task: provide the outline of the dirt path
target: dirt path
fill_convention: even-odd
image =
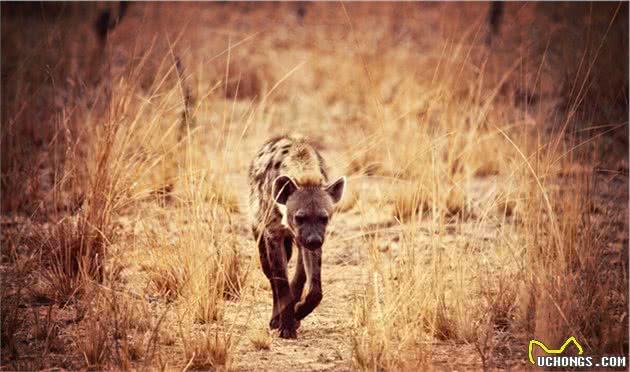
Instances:
[[[260,285],[260,289],[255,296],[244,299],[242,303],[231,303],[231,307],[244,307],[247,320],[237,320],[238,327],[245,331],[236,351],[234,369],[245,371],[339,371],[354,370],[352,363],[352,307],[355,297],[365,293],[369,272],[368,242],[366,237],[378,233],[376,243],[383,252],[389,250],[394,256],[401,232],[407,228],[394,219],[390,206],[383,206],[381,200],[391,186],[391,180],[377,177],[355,177],[348,182],[353,191],[361,195],[356,205],[349,210],[335,215],[324,250],[322,274],[324,297],[321,304],[301,324],[297,340],[280,339],[274,332],[270,350],[259,350],[248,340],[248,332],[255,330],[266,330],[271,312],[271,289],[259,266],[253,241],[247,232],[243,231],[252,249],[242,253],[253,258],[255,265],[250,280]],[[435,346],[433,360],[435,368],[444,370],[480,368],[479,359],[472,345],[439,344]],[[463,241],[488,241],[494,228],[480,229],[473,220],[466,224],[452,224],[442,238],[445,245],[455,248]],[[478,200],[492,194],[498,180],[494,178],[477,179],[471,186],[471,194]],[[343,164],[343,149],[327,143],[328,150],[323,155]],[[247,187],[245,173],[232,175],[242,196]],[[418,227],[428,241],[430,237],[430,222],[425,222]],[[295,270],[295,254],[290,263],[290,276]],[[332,164],[334,176],[341,173],[338,164]],[[242,214],[240,223],[247,224],[247,218]],[[242,205],[246,207],[246,200],[241,200]]]
[[[257,350],[249,340],[247,332],[263,330],[267,331],[272,305],[270,287],[259,266],[255,244],[247,229],[242,237],[249,241],[249,249],[242,254],[251,257],[255,265],[250,280],[259,285],[260,289],[255,296],[244,299],[242,304],[232,302],[231,307],[243,306],[246,310],[244,317],[249,317],[248,321],[236,321],[246,330],[237,348],[234,368],[243,371],[265,370],[272,371],[288,370],[297,371],[306,371],[351,370],[351,316],[353,296],[365,285],[363,267],[366,257],[362,243],[347,238],[360,233],[362,224],[356,209],[337,214],[333,223],[329,229],[329,236],[324,248],[322,275],[322,283],[324,294],[323,300],[313,313],[303,320],[296,340],[288,340],[280,338],[274,333],[270,350]],[[236,183],[240,195],[247,195],[247,181],[245,171],[232,175],[231,179]],[[295,251],[290,263],[290,276],[295,271]],[[240,223],[249,226],[246,214],[241,212]],[[245,212],[247,203],[245,199],[241,197],[241,209]],[[354,188],[360,187],[360,183],[355,183]],[[342,155],[334,153],[336,159]],[[336,168],[334,174],[340,174]]]

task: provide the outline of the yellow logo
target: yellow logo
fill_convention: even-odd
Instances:
[[[565,349],[569,343],[573,342],[578,349],[578,355],[583,355],[583,349],[581,345],[577,341],[574,336],[572,336],[566,340],[562,346],[558,349],[550,349],[546,347],[543,343],[537,340],[530,340],[528,349],[529,357],[530,362],[534,365],[536,365],[532,354],[533,348],[534,343],[539,346],[543,349],[545,353],[552,354],[561,354]]]

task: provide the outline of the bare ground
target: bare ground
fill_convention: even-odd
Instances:
[[[267,283],[258,266],[256,249],[250,233],[246,212],[246,161],[265,138],[247,138],[248,146],[238,154],[239,160],[227,176],[232,189],[241,197],[240,212],[235,218],[239,243],[250,273],[246,290],[240,301],[228,301],[223,331],[236,331],[236,344],[232,368],[243,371],[311,371],[352,370],[352,307],[354,298],[363,293],[375,278],[369,276],[368,237],[373,237],[372,244],[395,265],[398,245],[403,233],[400,222],[393,217],[391,205],[385,202],[394,184],[388,177],[358,176],[350,178],[350,189],[360,196],[353,207],[335,215],[324,251],[323,268],[323,300],[317,309],[302,322],[297,340],[285,340],[274,335],[270,350],[259,350],[247,339],[251,329],[266,329],[271,312],[271,294]],[[37,281],[33,274],[41,252],[36,244],[41,232],[49,227],[49,223],[26,216],[6,216],[2,215],[2,238],[3,254],[0,269],[3,285],[3,301],[18,301],[22,322],[17,333],[19,354],[17,365],[5,360],[7,349],[3,350],[3,369],[31,369],[61,366],[70,369],[82,369],[85,364],[81,356],[76,354],[76,338],[93,331],[90,324],[81,321],[83,312],[80,304],[52,305],[34,295],[31,286]],[[499,188],[508,181],[505,176],[494,175],[486,177],[476,177],[464,187],[471,203],[468,216],[438,223],[426,219],[413,226],[418,232],[417,246],[419,253],[433,249],[436,235],[439,242],[437,248],[455,254],[473,250],[481,255],[493,256],[499,234],[505,227],[519,223],[517,216],[502,222],[485,215]],[[121,242],[112,248],[112,255],[126,257],[122,274],[126,291],[144,298],[157,319],[164,313],[164,329],[173,339],[161,339],[161,365],[169,369],[181,369],[187,365],[174,321],[175,316],[164,299],[142,295],[145,288],[139,262],[133,261],[143,253],[131,251],[129,243],[142,224],[141,210],[119,219]],[[607,215],[626,216],[621,220],[614,221],[618,234],[607,239],[611,271],[623,266],[628,254],[627,221],[628,179],[627,161],[618,168],[598,175],[594,223],[607,223]],[[335,116],[335,107],[327,107],[331,112],[321,112],[314,118],[298,118],[298,123],[274,123],[272,133],[292,131],[303,126],[310,135],[323,130],[324,156],[331,164],[335,175],[341,175],[350,161],[342,130],[332,122],[343,120]],[[477,370],[483,367],[474,345],[449,341],[436,341],[432,346],[431,366],[437,370]],[[502,354],[496,356],[494,368],[516,370],[527,369],[526,342],[520,334],[514,334]],[[49,308],[53,309],[54,321],[59,327],[59,345],[42,357],[42,340],[34,332],[35,318],[44,319]],[[223,32],[210,24],[218,15],[205,14],[195,25],[194,41],[200,43]],[[422,27],[429,28],[440,23],[440,7],[430,7],[422,16]],[[173,235],[181,226],[169,224],[170,214],[177,212],[167,208],[160,217],[160,231]],[[304,51],[296,47],[279,59],[292,67]],[[280,51],[293,41],[273,38]],[[288,100],[279,106],[288,111],[295,102]],[[198,122],[213,121],[209,114],[198,118]],[[348,26],[341,23],[328,25],[344,29]],[[332,120],[319,127],[321,117]],[[290,20],[287,29],[293,27],[294,20]],[[432,45],[429,49],[440,50],[439,46]],[[421,41],[431,45],[431,38]],[[204,132],[209,138],[214,133]],[[308,44],[307,37],[302,42]]]
[[[242,213],[237,217],[242,228],[239,233],[252,272],[249,280],[256,289],[239,301],[228,302],[226,313],[226,325],[237,334],[233,368],[242,371],[276,371],[280,370],[313,371],[352,370],[351,317],[353,298],[362,293],[373,278],[368,277],[368,255],[365,236],[377,235],[376,243],[380,252],[395,257],[401,232],[400,225],[392,216],[391,211],[382,211],[378,201],[391,185],[386,181],[370,177],[351,180],[351,187],[362,196],[356,205],[348,211],[336,215],[324,250],[323,277],[324,298],[319,307],[301,323],[298,340],[287,340],[274,336],[269,350],[259,350],[248,340],[248,333],[253,329],[266,329],[271,311],[271,295],[269,286],[258,266],[256,249],[248,228],[247,216]],[[61,365],[79,368],[84,364],[76,354],[68,352],[74,349],[77,336],[91,331],[90,325],[80,321],[80,309],[71,304],[64,308],[53,307],[54,321],[61,326],[60,335],[61,345],[51,349],[43,363],[48,366]],[[465,250],[474,245],[492,251],[499,225],[482,222],[476,217],[463,221],[452,221],[441,234],[441,248],[450,251]],[[22,366],[35,366],[42,345],[33,333],[35,312],[44,320],[48,306],[29,294],[28,288],[23,288],[20,310],[27,317],[19,332]],[[435,370],[466,370],[481,369],[480,357],[472,344],[436,341],[432,348],[432,365]],[[503,355],[496,355],[495,368],[514,370],[527,369],[526,341],[515,334]],[[619,200],[611,199],[621,187],[627,190],[627,181],[617,176],[603,176],[605,187],[599,192],[601,210],[620,207]],[[624,252],[627,256],[627,222],[619,221],[618,236],[611,237],[609,256],[612,270],[622,264]],[[168,369],[184,367],[187,362],[181,352],[181,340],[175,334],[173,342],[162,340],[161,357]],[[495,177],[477,179],[471,186],[474,201],[481,202],[492,194],[501,180]],[[16,282],[9,279],[15,271],[15,264],[6,257],[1,265],[3,285],[12,287],[11,291],[14,297],[23,283],[32,282],[32,277]],[[7,237],[12,228],[22,229],[21,238],[29,240],[28,230],[36,234],[37,229],[28,220],[3,218],[3,237]],[[162,299],[154,298],[149,301],[156,316],[167,314],[165,323],[174,322],[173,314]],[[439,232],[432,231],[432,222],[426,221],[417,226],[421,235],[426,236],[426,243],[419,242],[419,252],[430,249],[430,236]],[[135,266],[130,261],[123,275],[129,291],[142,293],[140,285],[134,285]],[[244,171],[234,174],[232,178],[241,194],[246,190],[246,177]],[[22,251],[17,262],[24,262],[29,253]],[[324,154],[335,159],[335,153],[332,148]],[[124,226],[129,223],[129,218],[122,218],[120,223]],[[177,333],[176,329],[166,325],[170,332]],[[133,257],[134,252],[126,251],[126,255]],[[4,365],[2,369],[14,369],[9,365]]]

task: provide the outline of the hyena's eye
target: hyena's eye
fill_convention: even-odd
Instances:
[[[321,224],[326,224],[328,223],[328,219],[330,219],[326,216],[322,216],[318,217],[318,219]]]
[[[295,217],[295,223],[298,225],[303,225],[306,220],[305,216],[298,215],[296,216]]]

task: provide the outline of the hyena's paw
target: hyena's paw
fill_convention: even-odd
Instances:
[[[279,329],[280,327],[280,320],[278,315],[274,316],[273,316],[269,323],[269,328],[273,330],[275,329]]]
[[[297,338],[297,330],[301,323],[293,319],[289,320],[285,319],[285,321],[280,323],[282,323],[279,328],[279,336],[282,338],[293,339]]]
[[[290,339],[296,339],[297,337],[297,328],[282,328],[282,326],[279,330],[279,335],[281,338]]]

